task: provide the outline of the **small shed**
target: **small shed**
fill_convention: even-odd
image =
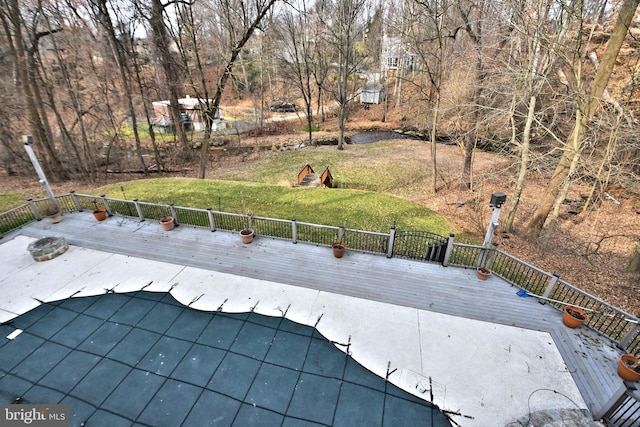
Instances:
[[[362,88],[360,94],[360,102],[363,104],[380,104],[384,98],[385,88],[381,83],[365,83]]]

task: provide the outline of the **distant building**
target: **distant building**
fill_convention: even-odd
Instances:
[[[202,112],[201,105],[212,101],[198,98],[193,98],[188,95],[183,98],[178,99],[179,110],[183,126],[188,130],[200,131],[204,130],[205,124]],[[167,99],[162,101],[156,101],[152,103],[155,115],[153,126],[160,131],[171,129],[173,125],[171,122],[170,103]],[[215,121],[223,118],[219,108],[214,117]]]
[[[403,43],[402,37],[389,37],[385,35],[382,41],[382,54],[381,63],[383,71],[387,74],[393,73],[402,68],[403,70],[408,71],[413,70],[416,56],[412,51],[408,43]]]
[[[385,92],[385,88],[383,84],[379,83],[365,83],[362,88],[360,94],[360,102],[363,104],[380,104],[384,100]]]

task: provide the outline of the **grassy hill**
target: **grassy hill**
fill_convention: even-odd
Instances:
[[[263,183],[220,180],[203,180],[183,178],[160,178],[133,181],[101,187],[95,190],[114,198],[124,198],[123,189],[127,199],[135,198],[144,201],[218,210],[239,213],[251,213],[258,216],[286,219],[295,219],[302,222],[331,225],[344,225],[349,228],[385,232],[394,225],[401,229],[413,229],[426,230],[445,235],[455,231],[446,219],[423,207],[404,199],[370,191],[342,189],[296,188]]]

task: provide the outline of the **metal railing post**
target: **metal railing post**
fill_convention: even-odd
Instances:
[[[542,296],[544,298],[549,298],[553,291],[560,277],[561,276],[557,273],[553,273],[549,282],[549,283]],[[542,304],[546,304],[546,300],[540,300],[539,302]]]
[[[388,239],[388,243],[387,254],[386,253],[387,258],[391,258],[393,255],[394,243],[395,239],[396,231],[395,225],[391,227]]]
[[[177,217],[177,213],[175,207],[173,203],[172,203],[168,206],[170,207],[171,215],[174,220],[175,227],[180,225]]]
[[[640,333],[639,328],[640,330],[640,326],[637,322],[630,330],[620,341],[617,346],[623,349],[626,348],[633,339],[636,336]]]
[[[105,195],[104,194],[100,196],[102,200],[104,206],[109,217],[113,215],[110,208],[108,201]],[[141,220],[145,219],[141,217]],[[141,214],[141,211],[138,212]]]
[[[33,203],[33,199],[27,199],[27,203],[28,203],[34,215],[36,220],[38,221],[42,220],[42,218],[34,202]]]
[[[450,259],[454,244],[454,234],[450,234],[447,241],[447,246],[445,252],[444,261],[443,259],[442,266],[447,267],[449,263],[449,259]]]
[[[216,231],[215,223],[213,214],[212,209],[213,208],[207,208],[207,212],[209,220],[210,225],[210,229],[212,232]]]
[[[291,221],[292,231],[292,243],[296,244],[297,242],[297,225],[296,220],[294,217]]]
[[[83,210],[82,205],[81,205],[77,196],[74,191],[73,189],[70,193],[72,199],[77,211],[80,212],[84,211]]]
[[[139,218],[141,222],[145,220],[141,207],[139,203],[138,199],[134,199],[133,201]]]

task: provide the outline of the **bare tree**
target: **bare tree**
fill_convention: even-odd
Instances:
[[[350,88],[349,83],[351,78],[365,58],[363,50],[358,50],[357,43],[361,38],[363,31],[363,23],[360,18],[365,7],[365,0],[338,0],[330,6],[333,13],[328,10],[329,14],[322,17],[324,23],[330,35],[330,41],[335,57],[336,68],[335,77],[335,83],[330,90],[338,106],[339,135],[338,146],[339,151],[344,149],[345,133],[346,124],[348,119],[348,110],[349,104],[355,96],[355,85]]]
[[[148,176],[149,172],[142,153],[141,139],[139,134],[136,110],[135,110],[132,96],[133,92],[130,87],[129,77],[130,73],[127,58],[132,54],[126,52],[125,47],[119,38],[113,25],[109,12],[107,0],[91,0],[91,4],[95,18],[103,30],[107,45],[111,48],[112,54],[117,66],[130,119],[135,141],[136,153],[144,174]],[[127,34],[121,34],[122,41],[128,40]],[[117,10],[115,15],[118,16]]]
[[[182,123],[178,101],[179,97],[179,93],[183,86],[181,69],[179,59],[172,53],[171,46],[171,38],[169,34],[165,20],[166,8],[174,3],[173,1],[163,5],[162,0],[151,0],[151,7],[145,11],[141,6],[141,11],[145,14],[151,29],[152,41],[160,62],[164,75],[164,83],[168,90],[169,106],[169,112],[171,120],[180,144],[184,151],[185,155],[189,156],[190,148],[186,133]]]
[[[40,48],[36,54],[40,65],[39,73],[43,83],[42,90],[46,96],[48,108],[55,117],[61,136],[61,161],[67,163],[76,161],[75,169],[79,171],[86,180],[95,180],[95,167],[91,151],[86,148],[89,146],[85,120],[85,108],[83,104],[81,91],[74,89],[78,80],[76,76],[82,73],[73,69],[76,61],[68,61],[67,56],[81,57],[82,53],[78,52],[77,44],[72,41],[79,34],[73,31],[83,24],[75,25],[71,19],[64,32],[58,32],[47,39],[48,50],[55,56],[57,73],[53,71],[50,62],[40,54]],[[52,20],[56,23],[64,20],[65,14],[61,11],[58,4],[52,4],[53,9],[42,14],[43,25],[49,30],[53,30]],[[80,144],[76,143],[76,136],[71,128],[67,124],[65,109],[59,105],[70,105],[75,119],[70,125],[80,128]],[[62,85],[55,83],[57,79]]]
[[[639,241],[636,247],[632,257],[627,267],[627,271],[629,272],[633,272],[635,273],[640,272],[640,241]]]
[[[40,42],[44,38],[61,29],[43,30],[38,27],[37,19],[42,12],[40,5],[36,4],[34,9],[20,7],[17,0],[1,0],[0,15],[11,54],[15,64],[16,74],[20,88],[26,103],[31,131],[37,149],[44,155],[44,166],[53,178],[67,179],[68,175],[60,159],[54,143],[50,126],[41,99],[36,57]],[[30,26],[28,17],[23,16],[23,12],[30,14]]]
[[[567,189],[570,182],[570,177],[582,152],[585,130],[596,113],[612,73],[620,49],[628,33],[629,28],[639,4],[640,0],[624,0],[608,42],[600,65],[597,70],[590,90],[582,104],[578,99],[578,107],[574,127],[565,144],[562,155],[551,177],[544,193],[527,225],[527,235],[533,238],[537,237],[542,229],[557,199],[562,193],[563,188]]]
[[[309,30],[314,41],[311,51],[310,63],[313,81],[317,93],[316,116],[319,117],[320,122],[326,121],[325,100],[325,90],[329,76],[330,64],[330,57],[328,54],[330,44],[329,39],[330,39],[328,31],[326,31],[325,20],[326,13],[324,0],[320,0],[315,3],[312,19],[309,22]]]
[[[205,121],[203,143],[207,143],[211,135],[212,121],[215,116],[215,111],[212,111],[211,101],[209,98],[209,87],[202,57],[202,45],[206,43],[203,39],[205,29],[200,25],[203,19],[196,16],[194,9],[191,4],[185,3],[177,3],[176,8],[177,14],[175,26],[171,27],[172,37],[178,48],[189,86],[194,93],[197,99]]]
[[[312,80],[314,67],[313,63],[314,47],[310,28],[309,12],[304,1],[299,9],[289,8],[282,12],[280,27],[277,31],[278,39],[282,41],[279,60],[284,79],[292,82],[303,99],[308,131],[308,141],[312,142],[313,124],[313,84]]]
[[[503,231],[512,233],[516,215],[523,191],[528,170],[530,166],[531,142],[534,125],[539,120],[536,116],[538,104],[544,86],[549,84],[548,78],[555,68],[556,60],[561,51],[561,45],[569,27],[574,22],[562,7],[556,11],[558,15],[552,15],[551,0],[533,4],[526,9],[518,8],[514,9],[513,30],[514,37],[511,41],[515,46],[512,56],[516,58],[509,65],[521,64],[525,67],[521,72],[517,67],[513,74],[522,77],[514,79],[513,91],[514,95],[514,106],[511,117],[513,131],[511,143],[520,153],[518,171],[507,210],[506,219],[502,226]],[[516,104],[522,104],[523,110],[523,120],[515,120],[518,109]],[[562,27],[554,29],[549,28],[547,22],[564,22]],[[520,87],[524,90],[520,96]]]
[[[233,67],[242,50],[254,33],[259,29],[263,19],[278,0],[251,0],[247,2],[238,0],[237,2],[229,1],[224,2],[221,6],[219,18],[227,27],[229,53],[223,70],[218,79],[212,100],[205,114],[210,116],[208,123],[212,122],[213,116],[218,110],[225,87],[232,74]],[[209,145],[206,140],[201,148],[198,178],[204,179],[209,155]]]
[[[405,20],[403,26],[408,25],[411,43],[420,58],[423,72],[426,78],[426,84],[413,82],[415,88],[421,92],[429,105],[430,119],[428,123],[432,172],[431,193],[437,193],[437,142],[439,119],[441,112],[442,88],[447,66],[446,62],[447,48],[449,41],[454,40],[460,27],[451,27],[450,16],[452,6],[448,0],[436,0],[432,1],[414,0],[419,10],[410,14],[412,21]],[[407,59],[402,57],[400,62],[404,63]],[[400,70],[404,69],[404,64]]]

